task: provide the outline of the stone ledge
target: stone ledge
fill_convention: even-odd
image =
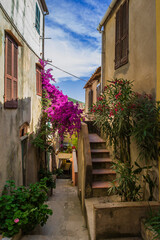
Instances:
[[[94,208],[95,238],[96,239],[123,237],[137,237],[141,236],[141,219],[147,216],[147,213],[151,210],[156,211],[160,209],[160,202],[115,202],[111,203],[94,204],[93,208]]]

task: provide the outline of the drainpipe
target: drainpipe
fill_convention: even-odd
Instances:
[[[104,16],[99,24],[99,27],[98,25],[97,29],[101,34],[101,29],[105,22],[110,13],[118,0],[112,0],[112,1],[107,10]]]
[[[98,33],[102,33],[102,46],[101,61],[101,93],[103,92],[104,88],[104,84],[105,78],[104,74],[105,62],[105,37],[104,30],[102,30],[103,25],[104,27],[105,22],[107,19],[113,8],[117,2],[119,0],[112,0],[112,1],[107,10],[104,16],[99,24],[99,27],[98,25],[97,30],[100,32]]]
[[[43,13],[43,25],[42,38],[42,59],[44,62],[44,48],[45,34],[45,16],[49,14],[49,12],[45,12],[47,13]]]
[[[104,87],[104,82],[105,78],[104,73],[105,59],[105,43],[104,45],[105,41],[105,36],[104,31],[105,30],[101,31],[102,35],[102,41],[101,39],[102,43],[102,47],[101,58],[101,93],[103,93]]]

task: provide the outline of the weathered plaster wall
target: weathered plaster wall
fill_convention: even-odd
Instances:
[[[103,81],[110,80],[114,77],[120,78],[121,77],[130,80],[134,80],[134,89],[141,92],[144,91],[155,94],[156,84],[156,21],[155,12],[156,10],[155,1],[145,0],[140,1],[138,0],[130,0],[129,3],[129,62],[116,70],[114,70],[115,61],[114,63],[115,55],[115,24],[116,12],[123,1],[119,1],[119,3],[116,7],[106,24],[104,28],[104,36],[105,64],[104,77]]]
[[[39,57],[42,50],[42,39],[39,37],[43,35],[42,34],[43,28],[42,30],[43,24],[43,20],[42,7],[39,0],[0,0],[0,2],[13,22],[17,27],[19,31],[23,36],[27,42],[32,48],[36,53]],[[40,35],[38,33],[35,27],[36,6],[36,5],[36,1],[38,5],[40,10]]]
[[[38,58],[28,47],[19,36],[12,26],[3,13],[0,8],[0,21],[1,25],[0,34],[0,64],[1,68],[0,79],[0,141],[0,192],[4,184],[7,179],[15,179],[17,184],[22,184],[22,160],[21,141],[19,135],[20,126],[27,121],[29,125],[29,132],[31,133],[36,130],[36,127],[38,123],[41,111],[41,97],[36,95],[36,62],[38,62]],[[18,47],[18,109],[4,109],[4,78],[5,66],[4,62],[5,56],[4,57],[5,47],[5,33],[4,29],[10,29],[22,45],[22,47]],[[27,159],[27,183],[33,182],[37,180],[37,169],[36,171],[37,164],[36,151],[29,140],[27,142],[28,146]]]

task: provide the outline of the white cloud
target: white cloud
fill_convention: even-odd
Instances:
[[[47,3],[50,13],[51,14],[47,17],[49,20],[46,30],[46,37],[51,37],[53,40],[46,40],[45,49],[45,54],[46,58],[52,59],[52,63],[56,66],[69,72],[81,78],[86,76],[86,81],[101,63],[101,55],[100,51],[101,45],[101,36],[96,29],[107,8],[106,0],[101,1],[106,3],[104,4],[97,0],[85,0],[89,5],[84,5],[80,4],[80,1],[64,0],[55,0]],[[58,82],[63,78],[70,76],[54,68],[54,76]],[[72,81],[77,80],[73,77],[71,77]]]
[[[56,66],[69,72],[79,77],[89,76],[95,69],[100,63],[100,55],[99,50],[86,46],[78,42],[76,44],[66,38],[66,33],[62,31],[56,32],[58,33],[55,37],[54,33],[51,29],[47,27],[46,31],[52,38],[52,40],[46,40],[45,50],[46,54],[46,58],[52,59],[52,63]],[[55,77],[57,81],[64,77],[68,77],[69,75],[61,71],[54,68],[54,77]],[[77,80],[74,78],[72,78],[72,80]]]

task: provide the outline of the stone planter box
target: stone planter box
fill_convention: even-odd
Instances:
[[[2,239],[2,235],[0,235],[0,240],[20,240],[22,235],[22,234],[21,230],[19,233],[14,236],[10,238],[4,237]]]
[[[113,203],[109,203],[95,204],[93,205],[94,217],[94,225],[95,229],[94,236],[95,236],[94,240],[101,239],[105,238],[105,239],[109,238],[124,237],[136,237],[141,236],[141,219],[146,217],[151,208],[154,211],[158,211],[160,208],[160,202],[111,202]]]
[[[144,223],[145,221],[144,217],[141,221],[141,235],[144,240],[153,240],[155,235],[154,231],[150,229],[148,229],[146,228]],[[156,240],[160,240],[159,238],[157,239],[156,237]]]

